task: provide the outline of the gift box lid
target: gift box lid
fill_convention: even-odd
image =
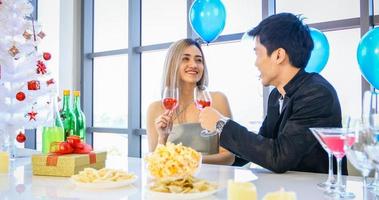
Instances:
[[[61,155],[51,154],[40,154],[32,155],[32,164],[35,165],[40,165],[47,166],[45,165],[53,166],[68,165],[73,166],[77,166],[88,165],[92,163],[103,162],[105,162],[107,153],[104,151],[94,151],[87,154],[65,154]]]

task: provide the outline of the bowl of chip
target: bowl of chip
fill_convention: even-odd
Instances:
[[[169,179],[173,180],[195,175],[199,170],[201,166],[202,157],[200,153],[189,147],[183,146],[181,143],[177,144],[169,143],[169,142],[165,145],[158,145],[154,152],[149,153],[145,158],[147,170],[152,178],[161,179]]]

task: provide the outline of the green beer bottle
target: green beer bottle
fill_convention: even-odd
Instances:
[[[53,142],[59,142],[64,141],[65,137],[63,123],[60,117],[57,104],[57,98],[53,96],[52,103],[52,108],[51,112],[53,119],[52,117],[51,122],[48,126],[44,127],[43,126],[42,139],[42,152],[46,154],[49,153],[50,148],[50,144]]]
[[[79,135],[81,139],[85,142],[86,138],[86,119],[84,114],[82,110],[81,111],[80,98],[80,91],[74,91],[74,98],[73,111],[75,115],[76,119],[77,133],[76,135]]]
[[[76,120],[75,115],[72,110],[71,107],[70,94],[70,90],[64,90],[63,93],[64,93],[63,100],[63,108],[60,113],[61,118],[63,123],[65,135],[65,141],[67,137],[71,135],[77,135],[76,126]]]

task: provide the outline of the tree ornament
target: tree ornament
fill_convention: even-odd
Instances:
[[[26,137],[25,134],[24,134],[20,131],[16,137],[17,142],[22,143],[26,141]]]
[[[50,79],[47,81],[46,82],[48,86],[52,84],[55,84],[55,80],[53,79],[54,78]]]
[[[11,56],[14,57],[15,57],[15,55],[19,53],[19,51],[17,47],[16,48],[14,44],[8,51]]]
[[[44,60],[46,60],[46,61],[51,59],[51,54],[48,52],[44,52],[43,55]]]
[[[47,72],[46,68],[47,70],[46,66],[42,61],[38,60],[37,63],[37,74],[44,74]]]
[[[29,117],[29,121],[33,120],[36,121],[36,116],[38,113],[33,111],[33,110],[27,114]]]
[[[28,84],[28,90],[39,90],[40,88],[40,82],[36,80],[31,80],[33,81],[29,81]]]
[[[42,31],[41,31],[36,35],[42,39],[47,35]]]
[[[26,31],[24,31],[23,36],[26,40],[32,39],[31,38],[32,34],[31,34]]]
[[[25,98],[26,97],[24,92],[18,92],[16,95],[16,99],[19,101],[23,101]]]

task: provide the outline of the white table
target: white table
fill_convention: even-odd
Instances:
[[[107,161],[107,167],[117,168],[127,170],[134,173],[138,176],[138,181],[131,186],[116,189],[100,190],[92,190],[76,188],[67,178],[57,177],[33,176],[30,162],[30,158],[20,158],[13,162],[11,172],[7,175],[0,175],[0,199],[26,199],[30,200],[37,199],[156,199],[146,194],[146,184],[148,180],[144,160],[137,158],[131,158],[109,157]],[[258,192],[258,199],[262,199],[265,194],[283,187],[287,190],[294,191],[297,193],[298,200],[315,200],[326,199],[321,190],[317,189],[316,184],[326,180],[327,174],[321,174],[294,172],[288,172],[284,174],[275,174],[263,169],[246,169],[228,166],[212,165],[207,165],[203,164],[197,176],[216,183],[220,186],[220,190],[214,195],[205,199],[227,199],[227,192],[226,187],[228,179],[242,180],[251,180],[255,175],[259,178],[253,181],[257,188]],[[355,193],[358,199],[363,199],[361,177],[348,176],[347,179],[348,190]],[[375,199],[371,192],[368,199]]]

